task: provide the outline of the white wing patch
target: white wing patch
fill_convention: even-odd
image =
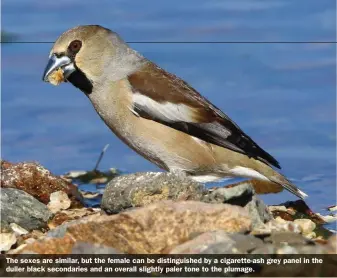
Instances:
[[[250,178],[253,178],[266,181],[270,181],[267,177],[256,171],[252,169],[240,166],[233,167],[235,168],[229,170],[229,172],[235,176]]]
[[[143,109],[152,112],[149,113],[165,121],[170,122],[193,122],[193,118],[192,116],[193,112],[193,108],[187,105],[183,104],[175,104],[168,102],[160,103],[146,96],[139,93],[133,93],[133,101],[135,105]]]
[[[201,183],[216,182],[222,181],[226,179],[226,178],[215,175],[201,175],[199,176],[190,176],[191,180],[192,178],[193,180]]]

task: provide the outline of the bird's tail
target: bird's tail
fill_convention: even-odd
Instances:
[[[309,196],[308,195],[299,189],[282,175],[278,173],[277,175],[274,175],[270,177],[268,177],[271,181],[280,185],[284,187],[284,188],[298,197],[302,199],[303,199]]]

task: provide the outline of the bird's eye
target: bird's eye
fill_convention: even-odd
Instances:
[[[69,46],[69,50],[74,53],[77,53],[80,49],[82,45],[82,42],[78,40],[75,40],[71,42]]]

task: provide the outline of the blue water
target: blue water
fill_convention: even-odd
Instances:
[[[127,41],[194,41],[198,42],[215,41],[276,41],[293,42],[306,41],[312,43],[282,43],[170,44],[130,43],[134,48],[166,69],[182,77],[231,117],[257,142],[280,161],[284,173],[310,195],[308,203],[315,210],[321,213],[323,208],[336,203],[336,44],[335,27],[335,0],[207,0],[161,1],[71,0],[45,1],[37,0],[2,0],[2,28],[19,36],[18,41],[39,43],[2,44],[2,157],[11,161],[36,160],[55,173],[61,174],[70,170],[93,168],[100,151],[106,143],[111,144],[100,166],[101,170],[113,167],[129,172],[159,170],[124,145],[105,126],[81,92],[66,83],[56,87],[40,81],[52,43],[64,31],[78,24],[99,24],[118,32]],[[290,193],[264,196],[267,203],[277,203],[295,199]]]

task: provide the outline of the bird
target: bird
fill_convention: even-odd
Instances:
[[[55,42],[50,52],[48,62],[43,74],[43,81],[58,85],[63,82],[69,82],[85,94],[100,117],[113,133],[132,149],[148,160],[164,170],[189,176],[193,180],[204,183],[220,181],[226,178],[240,177],[266,181],[285,189],[302,199],[308,196],[279,172],[280,164],[274,157],[264,150],[230,118],[186,82],[177,76],[168,72],[133,49],[115,32],[99,25],[81,25],[64,32]]]

